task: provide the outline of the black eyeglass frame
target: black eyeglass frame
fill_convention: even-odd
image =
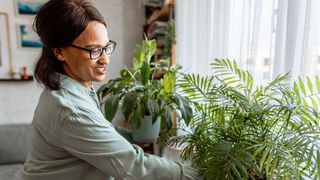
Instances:
[[[95,60],[101,57],[104,51],[105,51],[107,55],[109,55],[114,52],[117,43],[115,41],[109,40],[109,41],[106,46],[102,47],[99,47],[103,49],[102,50],[99,56],[94,58],[92,58],[93,49],[90,49],[82,47],[72,44],[69,45],[69,46],[82,50],[89,52],[90,56],[91,61],[92,60]],[[113,45],[113,48],[111,52],[107,53],[107,48],[111,46],[109,45]]]

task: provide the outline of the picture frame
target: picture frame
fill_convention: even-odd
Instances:
[[[0,12],[0,78],[3,79],[10,78],[11,76],[12,63],[11,48],[10,38],[9,23],[8,14],[4,12]]]
[[[40,40],[36,33],[33,31],[32,26],[31,24],[20,24],[22,23],[18,24],[17,23],[18,41],[18,47],[21,48],[34,49],[41,48],[43,45]]]
[[[17,15],[24,15],[31,16],[36,14],[42,6],[42,5],[48,1],[49,0],[15,0],[15,4]]]

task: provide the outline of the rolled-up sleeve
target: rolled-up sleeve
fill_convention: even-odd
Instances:
[[[74,113],[68,116],[62,121],[59,133],[60,142],[62,147],[71,154],[85,161],[108,175],[122,179],[168,179],[172,180],[189,179],[195,179],[197,173],[193,168],[187,167],[185,168],[181,165],[177,163],[154,155],[146,154],[143,151],[140,147],[131,144],[117,132],[111,124],[103,119],[92,117],[86,115]]]

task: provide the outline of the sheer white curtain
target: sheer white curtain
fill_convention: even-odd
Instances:
[[[177,58],[177,62],[183,66],[186,72],[190,72],[203,74],[210,74],[210,64],[214,58],[227,58],[236,60],[241,67],[250,71],[258,82],[264,82],[268,81],[280,73],[285,73],[291,71],[293,80],[299,75],[315,75],[320,72],[320,50],[319,46],[320,42],[320,0],[177,0],[176,5]]]

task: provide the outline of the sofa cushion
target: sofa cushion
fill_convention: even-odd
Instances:
[[[2,164],[23,163],[26,159],[27,154],[29,146],[31,126],[28,124],[11,124],[9,125],[0,125],[0,164]]]
[[[3,180],[22,180],[22,172],[23,164],[14,164],[10,165],[1,165],[0,168],[0,179]]]

